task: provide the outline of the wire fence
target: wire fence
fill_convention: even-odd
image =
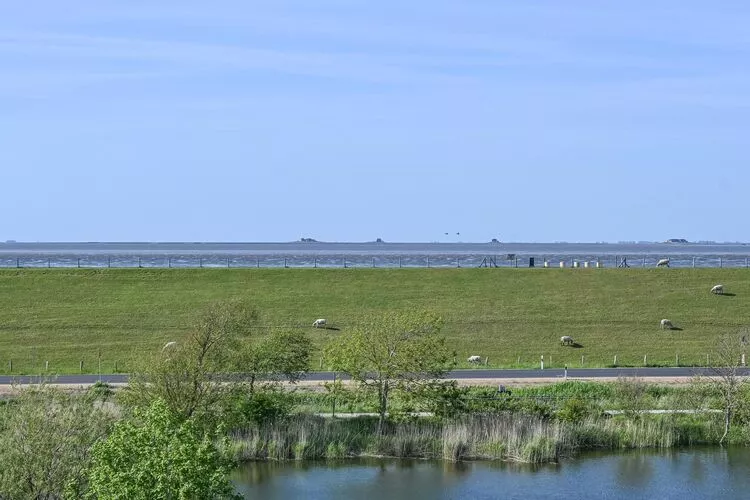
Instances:
[[[50,255],[28,254],[8,254],[0,256],[0,268],[157,268],[162,269],[183,268],[469,268],[474,267],[497,268],[645,268],[658,266],[681,268],[749,268],[750,255],[651,255],[636,254],[624,255],[543,255],[509,254],[480,255],[476,254],[432,254],[372,255],[343,254],[331,255],[282,255],[274,254],[252,255],[126,255],[122,254],[102,255],[80,255],[62,254]]]

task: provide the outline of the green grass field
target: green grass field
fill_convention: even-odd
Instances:
[[[77,373],[82,359],[85,372],[97,373],[101,354],[101,372],[128,371],[133,359],[185,334],[194,316],[205,304],[215,300],[241,298],[256,304],[268,326],[307,330],[315,345],[313,368],[320,367],[319,348],[334,335],[339,335],[356,324],[363,312],[384,312],[396,309],[429,308],[445,317],[444,332],[462,363],[469,354],[489,356],[489,367],[537,367],[543,354],[546,366],[580,367],[582,355],[586,367],[612,365],[616,354],[620,365],[641,366],[645,354],[649,365],[675,365],[677,354],[681,365],[702,364],[722,333],[740,333],[750,322],[750,269],[460,269],[113,269],[101,270],[55,269],[0,270],[0,373],[8,373],[13,361],[13,373],[42,373],[48,360],[50,373]],[[669,318],[682,330],[664,331],[658,327],[660,318]],[[323,316],[335,329],[312,329],[312,320]],[[562,347],[558,341],[561,335],[571,335],[581,347]],[[708,293],[712,285],[723,282],[728,295],[716,296]]]

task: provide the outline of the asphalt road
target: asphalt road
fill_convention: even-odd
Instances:
[[[617,368],[567,369],[567,376],[571,378],[606,378],[629,377],[654,378],[691,377],[698,374],[709,375],[713,372],[707,368],[670,367],[660,368]],[[557,368],[541,370],[507,369],[486,369],[460,370],[449,372],[446,379],[516,379],[549,378],[564,378],[566,370]],[[54,377],[26,376],[0,376],[0,385],[37,383],[41,381],[55,384],[86,385],[100,381],[108,383],[127,383],[128,375],[122,374],[103,374],[101,375],[62,375]],[[334,372],[312,372],[307,375],[306,380],[315,381],[330,381],[334,379]],[[745,376],[750,375],[750,368],[741,368],[737,373]],[[346,379],[342,374],[336,374],[337,378]]]

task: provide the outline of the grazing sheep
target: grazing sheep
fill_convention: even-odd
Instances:
[[[480,363],[481,359],[482,358],[478,355],[471,355],[473,356],[469,356],[467,360],[470,363]]]
[[[670,259],[668,258],[664,258],[666,259],[661,259],[657,262],[656,267],[669,267]]]
[[[724,292],[724,288],[722,284],[718,284],[714,286],[713,286],[710,291],[715,294],[723,294]]]
[[[177,343],[174,341],[170,341],[163,346],[162,351],[176,347]]]
[[[318,328],[325,328],[327,323],[326,319],[320,318],[321,319],[316,319],[313,323],[313,327]]]
[[[673,323],[668,319],[663,319],[660,321],[660,325],[661,329],[670,329],[670,330],[674,328]]]
[[[561,344],[564,345],[573,345],[574,343],[574,341],[572,337],[570,336],[562,336],[560,339]]]

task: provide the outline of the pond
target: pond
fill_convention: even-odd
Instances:
[[[456,463],[437,461],[378,459],[280,463],[257,462],[245,464],[232,476],[238,491],[247,498],[280,499],[349,499],[356,498],[379,499],[490,499],[494,498],[523,499],[562,497],[573,498],[589,497],[611,499],[653,498],[708,499],[750,498],[750,449],[742,447],[700,448],[659,451],[631,451],[615,453],[588,453],[559,463],[539,466],[493,462],[476,462]]]

